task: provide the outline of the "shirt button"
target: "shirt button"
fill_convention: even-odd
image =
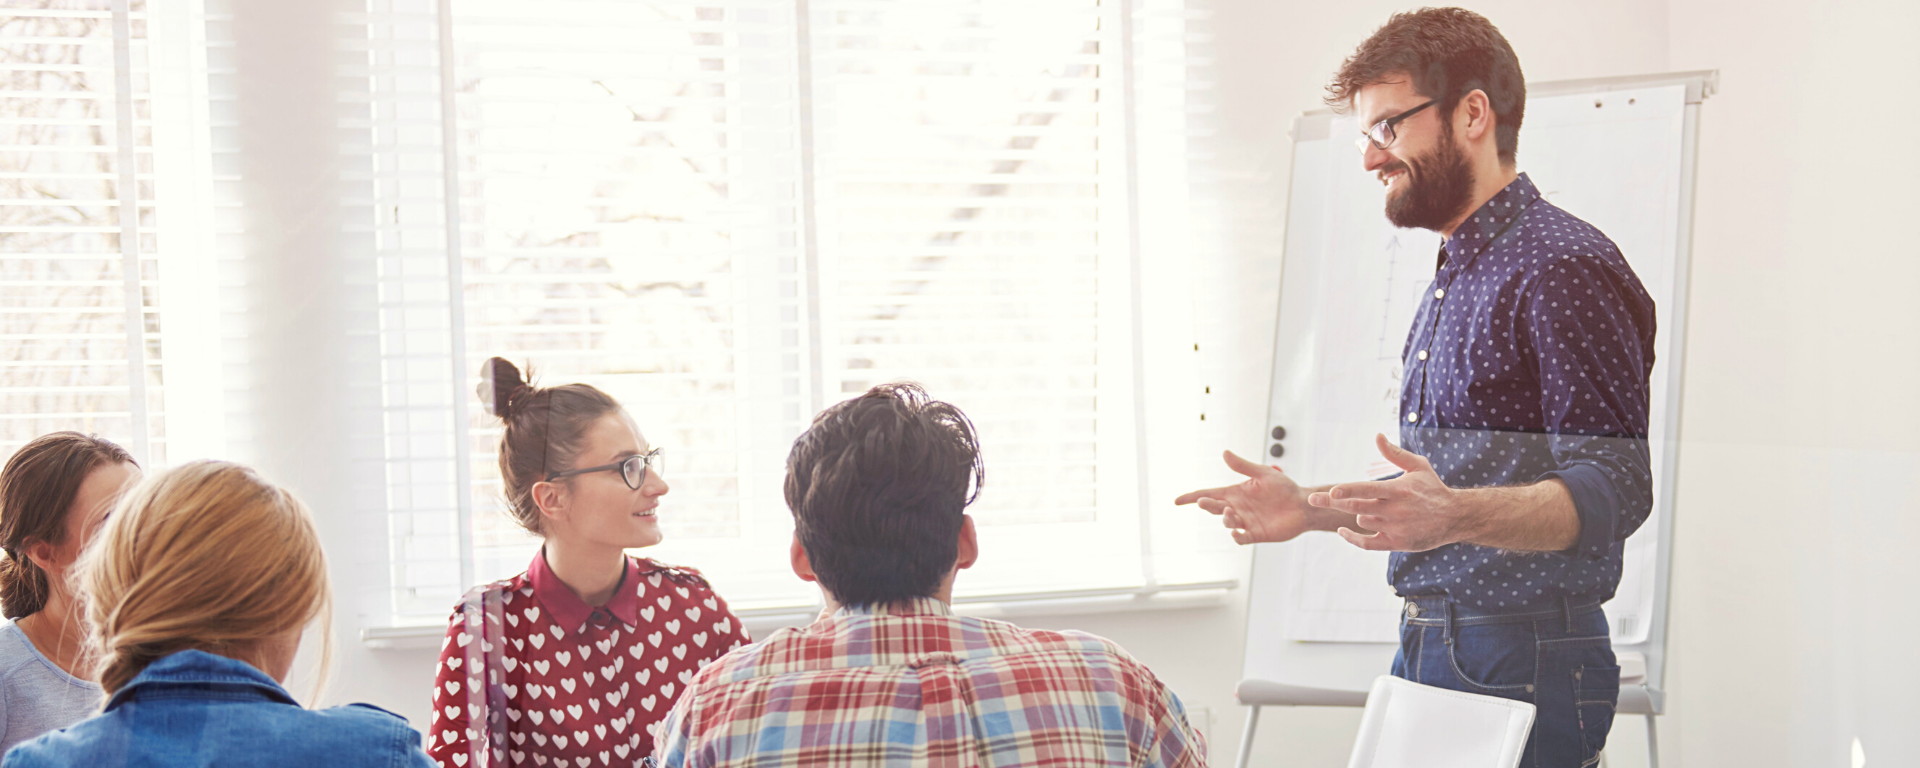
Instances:
[[[1440,299],[1444,297],[1445,293],[1444,288],[1440,288],[1435,290],[1434,296],[1436,299]]]
[[[1429,355],[1428,351],[1424,350],[1420,350],[1417,354],[1417,358],[1422,361],[1427,360]]]
[[[1409,412],[1406,417],[1406,420],[1410,423],[1417,422],[1418,418],[1417,412]]]

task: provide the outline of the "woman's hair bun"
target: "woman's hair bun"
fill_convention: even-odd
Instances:
[[[503,420],[508,419],[511,414],[512,399],[530,387],[519,369],[509,361],[501,357],[493,357],[486,361],[481,372],[481,381],[477,393],[489,414]]]

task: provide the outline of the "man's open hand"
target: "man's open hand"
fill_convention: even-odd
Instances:
[[[1337,532],[1342,538],[1363,549],[1418,552],[1432,549],[1469,538],[1471,517],[1459,502],[1459,492],[1446,486],[1437,475],[1427,459],[1390,443],[1384,435],[1376,435],[1377,446],[1384,457],[1405,473],[1391,480],[1345,483],[1309,495],[1310,505],[1355,515],[1355,524],[1374,533],[1366,534],[1342,526]]]
[[[1197,504],[1203,509],[1222,518],[1223,524],[1231,530],[1233,540],[1240,544],[1288,541],[1313,528],[1310,521],[1316,512],[1307,503],[1306,492],[1279,468],[1252,463],[1228,450],[1223,455],[1228,468],[1249,478],[1239,484],[1190,492],[1177,497],[1175,505]]]

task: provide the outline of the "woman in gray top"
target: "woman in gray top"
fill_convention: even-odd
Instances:
[[[81,607],[69,587],[68,572],[85,544],[100,527],[122,492],[140,472],[130,453],[108,440],[74,432],[56,432],[38,438],[15,452],[0,471],[0,611],[11,621],[0,623],[0,754],[18,742],[73,724],[98,712],[103,690],[92,678],[84,648],[85,633],[80,620]]]

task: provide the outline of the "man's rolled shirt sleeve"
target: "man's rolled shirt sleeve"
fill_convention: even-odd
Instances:
[[[1654,318],[1635,281],[1600,259],[1568,254],[1539,272],[1525,295],[1514,327],[1524,329],[1522,343],[1529,347],[1541,388],[1541,407],[1556,468],[1538,479],[1559,478],[1568,488],[1581,525],[1575,545],[1567,554],[1588,559],[1600,559],[1639,528],[1652,512],[1653,492],[1648,435]]]

